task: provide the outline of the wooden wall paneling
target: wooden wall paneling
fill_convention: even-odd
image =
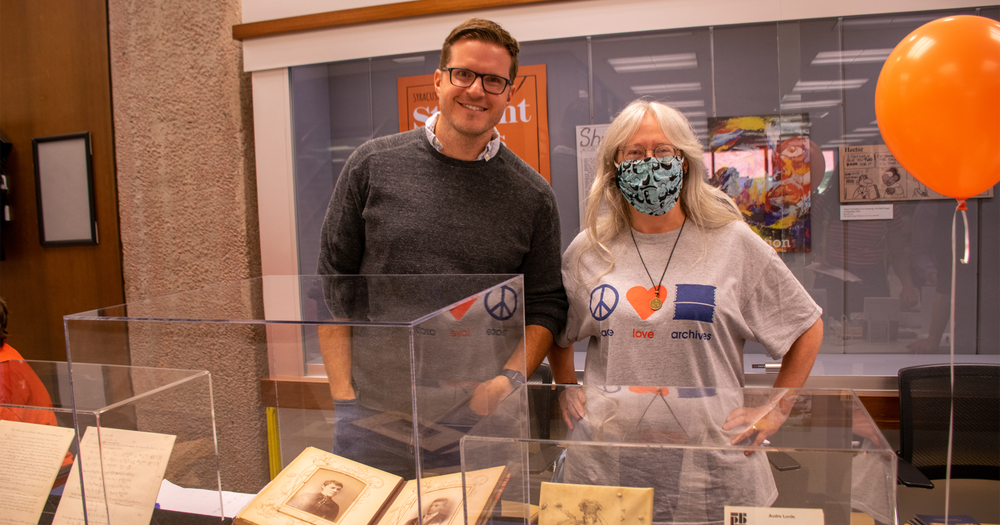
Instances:
[[[414,1],[342,10],[234,25],[233,30],[233,38],[239,40],[351,25],[448,13],[523,5],[557,2],[566,0],[416,0]]]
[[[11,310],[9,323],[10,343],[27,359],[66,360],[63,315],[124,303],[115,173],[106,6],[105,0],[78,0],[71,2],[56,0],[0,0],[0,129],[14,145],[5,170],[9,180],[12,221],[0,234],[7,260],[0,262],[0,292]],[[31,138],[90,131],[99,244],[95,246],[41,247],[39,241]]]

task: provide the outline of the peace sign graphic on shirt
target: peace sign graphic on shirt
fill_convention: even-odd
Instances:
[[[491,296],[494,295],[495,290],[486,294],[484,301],[484,306],[491,317],[500,321],[504,321],[510,319],[516,311],[517,307],[517,292],[508,286],[502,286],[500,289],[499,297],[495,298],[495,302],[491,304]]]
[[[598,287],[593,290],[590,297],[590,312],[596,321],[602,321],[607,319],[615,309],[619,300],[619,295],[616,289],[610,285],[605,284]]]

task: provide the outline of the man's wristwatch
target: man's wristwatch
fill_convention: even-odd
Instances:
[[[519,371],[514,370],[510,369],[503,369],[500,375],[507,377],[510,382],[512,388],[516,388],[520,385],[526,383],[526,379],[523,373]]]

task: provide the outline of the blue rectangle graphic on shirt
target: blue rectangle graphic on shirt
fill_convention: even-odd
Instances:
[[[678,284],[675,297],[675,303],[698,303],[715,306],[715,293],[716,287],[708,285]]]
[[[678,284],[674,302],[674,320],[689,320],[713,323],[715,303],[715,293],[716,287],[708,285]]]

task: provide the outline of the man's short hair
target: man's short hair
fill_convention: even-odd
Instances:
[[[321,484],[321,488],[325,489],[327,486],[332,484],[342,489],[344,487],[343,483],[340,482],[336,480],[331,479],[325,481]]]
[[[498,45],[506,49],[512,59],[509,73],[511,82],[517,77],[519,44],[510,34],[498,24],[488,20],[477,18],[472,18],[455,27],[445,40],[442,49],[440,65],[442,69],[448,66],[452,45],[462,39],[470,39]]]
[[[8,312],[6,304],[4,300],[0,297],[0,346],[3,346],[8,336],[7,328],[8,320]]]

